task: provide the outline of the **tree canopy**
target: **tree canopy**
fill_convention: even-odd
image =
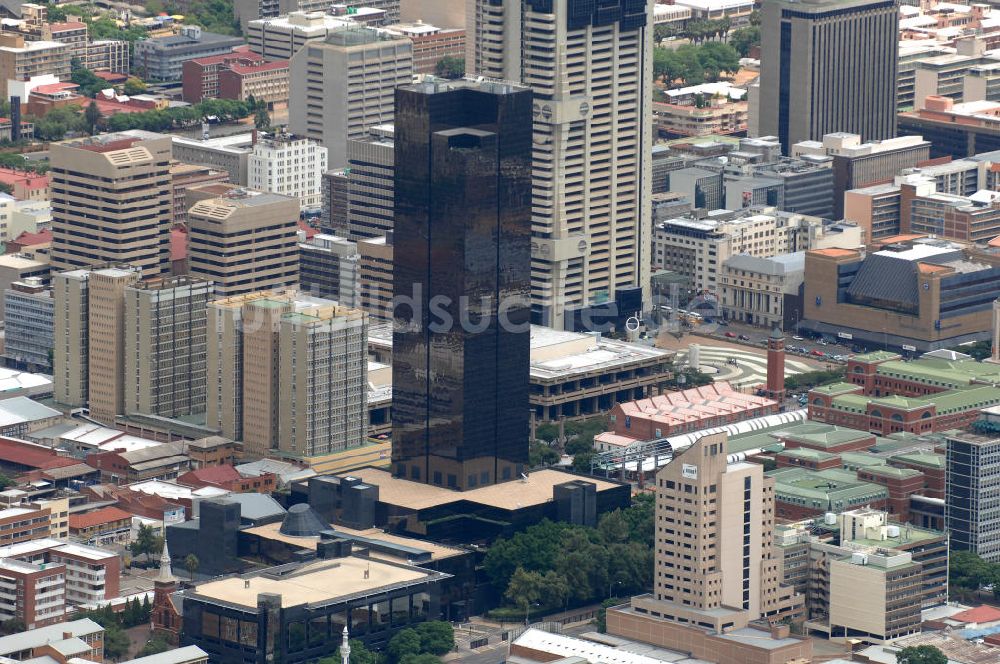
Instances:
[[[930,645],[915,646],[905,647],[896,653],[897,664],[948,664],[948,657],[939,649]]]
[[[435,64],[435,74],[444,78],[453,79],[461,78],[465,73],[465,61],[461,58],[450,56],[444,56]]]
[[[637,496],[633,506],[603,515],[596,528],[544,521],[508,538],[498,540],[490,549],[484,560],[483,568],[495,589],[504,596],[509,606],[525,611],[535,606],[544,610],[562,608],[570,603],[579,604],[604,598],[610,593],[624,594],[640,592],[652,583],[653,496]]]

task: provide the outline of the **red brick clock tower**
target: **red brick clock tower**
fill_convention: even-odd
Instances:
[[[775,326],[772,330],[768,340],[766,392],[768,397],[780,402],[785,398],[784,376],[785,372],[785,347],[784,338],[779,328]]]

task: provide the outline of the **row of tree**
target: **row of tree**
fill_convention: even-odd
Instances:
[[[736,72],[739,68],[739,54],[733,46],[720,42],[709,42],[700,45],[692,44],[684,44],[675,49],[660,47],[654,48],[653,67],[654,77],[669,86],[673,82],[679,80],[688,85],[696,85],[708,81],[718,81],[723,75]]]
[[[88,618],[101,625],[105,631],[103,639],[106,658],[117,661],[128,655],[130,647],[130,638],[124,629],[150,623],[152,607],[147,596],[141,604],[137,598],[127,604],[121,612],[115,612],[110,605],[106,605],[100,609],[78,612],[77,618]],[[170,648],[168,644],[163,649],[156,652],[162,652]],[[146,654],[155,654],[154,651]],[[151,648],[159,647],[155,645]]]
[[[453,649],[455,644],[453,627],[449,623],[441,621],[430,621],[399,631],[388,643],[385,652],[374,652],[368,649],[361,640],[350,639],[350,664],[441,664],[440,657]],[[341,664],[340,648],[337,657],[328,657],[317,660],[317,664]]]
[[[495,589],[503,595],[509,606],[524,612],[554,610],[595,601],[611,595],[635,594],[648,588],[652,583],[654,497],[650,494],[639,494],[629,508],[605,514],[595,528],[544,521],[506,539],[500,539],[491,547],[484,560],[483,568]]]

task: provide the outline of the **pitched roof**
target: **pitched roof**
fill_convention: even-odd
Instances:
[[[221,484],[243,478],[237,470],[232,466],[228,465],[221,465],[219,466],[210,466],[191,471],[178,477],[178,483],[185,484],[192,486],[208,484]]]
[[[32,246],[51,243],[53,238],[51,229],[43,229],[34,233],[25,231],[18,235],[14,240],[15,243],[23,247],[28,246]]]
[[[42,469],[49,469],[75,465],[80,462],[74,459],[58,456],[55,450],[23,441],[6,438],[0,438],[0,463],[8,463]]]
[[[79,529],[92,527],[98,525],[132,518],[132,514],[114,506],[102,508],[91,512],[78,515],[69,515],[68,524],[71,529]]]
[[[982,623],[1000,621],[1000,609],[986,605],[982,605],[950,616],[950,620],[969,623]]]

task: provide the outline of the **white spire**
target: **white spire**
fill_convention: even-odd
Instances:
[[[156,581],[167,583],[173,582],[177,579],[172,575],[171,560],[166,539],[165,537],[160,558],[159,573]]]
[[[349,644],[349,635],[346,623],[342,632],[342,644],[341,648],[342,664],[350,664],[350,654],[351,650]]]

